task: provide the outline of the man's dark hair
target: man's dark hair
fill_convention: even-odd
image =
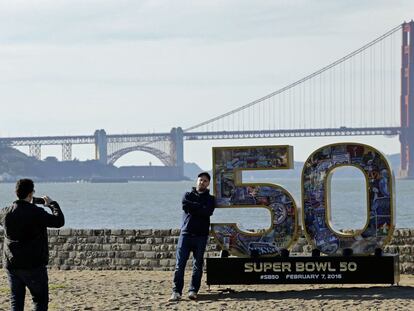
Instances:
[[[198,178],[203,176],[207,178],[210,182],[211,178],[211,177],[209,173],[207,172],[200,172],[202,173],[198,174],[197,178],[198,176]]]
[[[17,181],[15,191],[18,198],[22,200],[26,198],[34,189],[34,184],[32,180],[30,179],[21,179]]]

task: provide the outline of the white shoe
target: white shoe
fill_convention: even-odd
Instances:
[[[188,298],[192,300],[196,300],[197,298],[197,293],[194,291],[190,291],[188,294]]]
[[[173,292],[170,298],[169,297],[169,301],[179,301],[181,299],[181,295],[177,292]]]

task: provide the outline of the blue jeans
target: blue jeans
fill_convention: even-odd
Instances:
[[[49,299],[48,290],[48,276],[46,266],[42,266],[31,269],[5,269],[7,273],[9,283],[11,291],[11,311],[20,311],[24,310],[24,303],[26,290],[26,286],[31,293],[34,306],[34,311],[41,311],[48,310],[48,303]]]
[[[200,287],[203,270],[203,258],[208,238],[208,236],[202,236],[180,235],[179,240],[177,245],[175,270],[173,283],[174,281],[173,291],[178,292],[181,296],[184,284],[184,274],[187,261],[191,251],[193,254],[193,264],[192,277],[189,289],[189,291],[193,291],[198,292]]]

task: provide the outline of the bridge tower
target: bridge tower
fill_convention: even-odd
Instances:
[[[41,144],[33,144],[29,145],[29,155],[32,157],[36,158],[37,160],[41,160]]]
[[[99,162],[103,164],[107,164],[108,163],[107,144],[107,135],[104,129],[99,129],[101,130],[96,130],[94,134],[95,140],[95,159],[99,161]]]
[[[172,128],[170,133],[171,135],[171,142],[170,155],[173,160],[173,165],[177,167],[179,177],[183,177],[184,175],[184,150],[183,145],[184,147],[183,138],[183,131],[181,127],[177,127],[179,128]]]
[[[70,143],[65,143],[63,144],[62,145],[62,161],[71,161],[72,159],[72,144]]]
[[[401,110],[401,132],[399,137],[401,145],[401,162],[400,177],[410,178],[414,178],[414,21],[402,24],[402,55],[401,82],[401,96],[400,100]]]

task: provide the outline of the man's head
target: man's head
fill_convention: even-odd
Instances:
[[[34,184],[32,180],[30,179],[21,179],[17,181],[16,185],[15,192],[17,196],[20,200],[24,200],[31,201],[33,196],[34,188]]]
[[[196,184],[196,190],[199,192],[204,192],[208,187],[210,183],[210,178],[211,180],[210,174],[206,172],[201,172],[203,173],[198,174],[198,176]]]

